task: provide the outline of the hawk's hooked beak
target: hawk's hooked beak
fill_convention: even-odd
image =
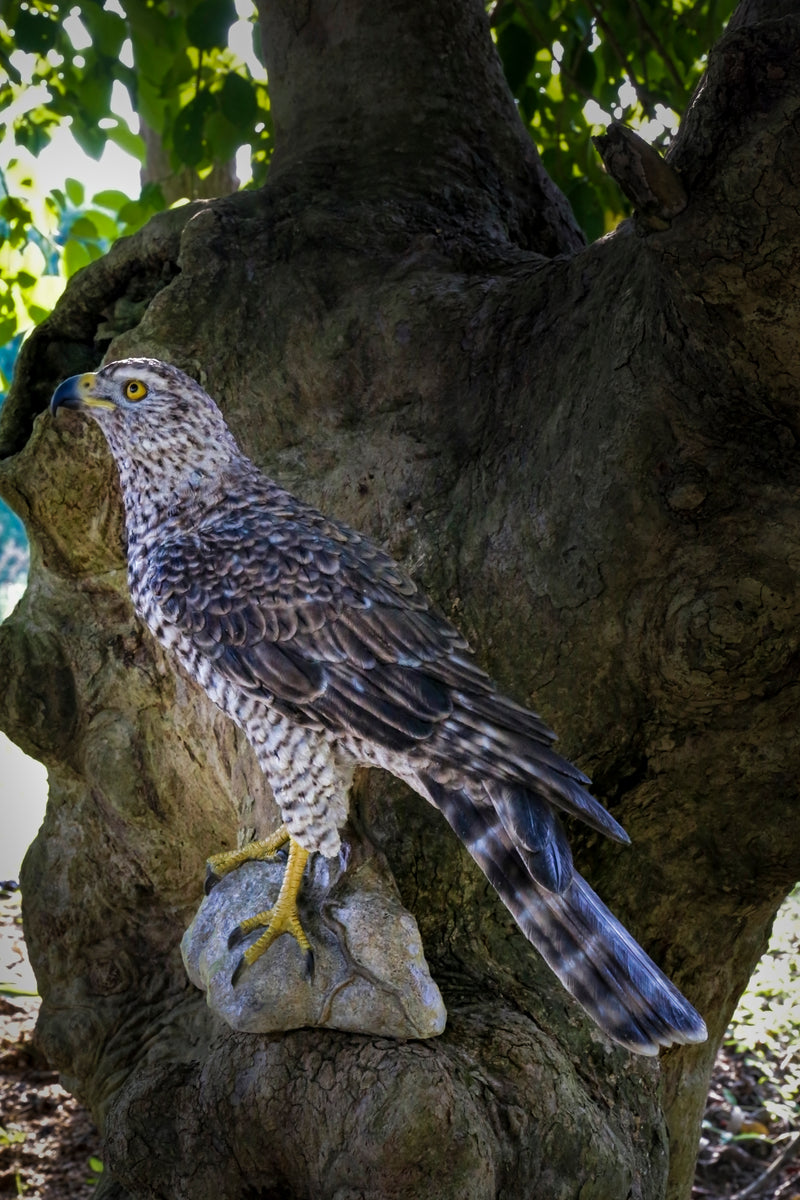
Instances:
[[[61,407],[78,410],[93,409],[103,409],[112,410],[117,406],[107,397],[95,392],[96,373],[86,373],[75,375],[68,378],[61,383],[53,394],[50,405],[51,414],[55,416],[57,410]]]

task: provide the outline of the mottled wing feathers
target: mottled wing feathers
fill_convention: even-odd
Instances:
[[[334,721],[336,696],[342,701],[342,721],[363,718],[372,735],[383,712],[388,729],[400,734],[405,725],[407,746],[430,735],[433,725],[453,708],[446,683],[425,673],[427,663],[446,662],[451,647],[466,648],[458,633],[431,615],[413,584],[387,555],[356,535],[324,521],[324,531],[286,516],[276,534],[257,510],[209,520],[191,532],[174,534],[149,555],[145,586],[157,600],[163,616],[215,662],[218,669],[253,694],[299,705],[322,702],[319,712]],[[477,667],[466,665],[466,675],[484,680]]]
[[[542,800],[574,814],[615,839],[628,840],[618,823],[583,789],[587,778],[552,749],[553,735],[538,716],[497,693],[488,676],[477,666],[462,635],[430,608],[413,583],[385,553],[366,539],[293,501],[276,514],[274,502],[233,503],[201,520],[191,531],[171,535],[149,555],[144,585],[157,601],[164,619],[178,628],[200,650],[214,660],[215,668],[245,692],[269,702],[300,722],[355,736],[392,752],[424,754],[435,765],[441,782],[468,775],[497,780],[500,809],[508,828],[526,829],[535,856],[535,831],[546,832],[549,846],[562,842]],[[554,863],[549,878],[560,880]]]

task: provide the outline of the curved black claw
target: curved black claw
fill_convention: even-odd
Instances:
[[[204,894],[209,895],[215,885],[220,882],[222,876],[216,874],[212,867],[207,863],[206,870],[206,874],[204,884]]]
[[[305,953],[305,971],[306,977],[309,983],[313,983],[315,970],[315,959],[313,949],[309,948]]]
[[[229,935],[227,944],[229,949],[232,949],[241,944],[246,935],[238,924],[233,929]]]
[[[244,955],[239,960],[239,961],[231,977],[231,986],[235,987],[246,965]]]

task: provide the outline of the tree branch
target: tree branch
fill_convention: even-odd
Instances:
[[[576,250],[585,241],[566,201],[550,180],[519,117],[489,37],[488,22],[481,5],[461,0],[446,0],[425,12],[400,6],[392,13],[380,12],[380,33],[375,32],[378,15],[366,0],[343,5],[330,0],[316,0],[308,20],[294,21],[281,4],[261,2],[260,12],[265,61],[269,74],[276,149],[271,168],[271,180],[313,173],[326,180],[334,171],[338,186],[355,195],[365,190],[371,199],[379,192],[398,198],[398,181],[409,203],[418,205],[423,195],[436,196],[446,174],[452,203],[437,208],[452,208],[459,237],[469,236],[471,223],[478,240],[507,241],[546,255]],[[347,85],[323,92],[313,69],[323,46],[331,77],[347,81]],[[438,81],[438,102],[419,112],[420,99],[433,78]],[[394,48],[391,55],[375,54],[375,36]],[[442,211],[435,218],[441,230]]]
[[[669,227],[670,221],[687,207],[687,195],[679,176],[657,151],[631,130],[618,122],[613,122],[604,134],[595,136],[592,140],[600,155],[609,174],[614,178],[634,207],[644,224],[655,230],[663,230]]]

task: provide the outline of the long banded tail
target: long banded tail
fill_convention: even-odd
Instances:
[[[450,791],[428,778],[420,781],[479,865],[524,933],[567,989],[610,1037],[635,1052],[655,1056],[660,1046],[704,1041],[708,1033],[701,1017],[576,871],[562,893],[550,891],[535,880],[508,832],[487,799],[486,806],[476,804],[465,790]]]

